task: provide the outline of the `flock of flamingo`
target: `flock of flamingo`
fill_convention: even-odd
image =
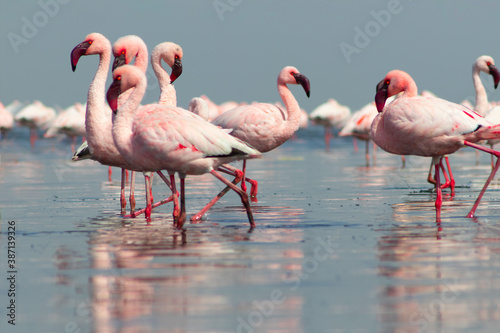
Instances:
[[[5,107],[0,102],[0,128],[4,137],[14,124],[30,127],[31,146],[35,144],[37,128],[45,129],[44,137],[52,137],[64,133],[72,139],[73,161],[91,159],[110,167],[122,168],[121,189],[121,214],[126,217],[134,217],[144,213],[147,221],[151,221],[152,208],[172,201],[174,227],[182,228],[187,219],[185,204],[185,179],[187,175],[199,175],[209,173],[227,186],[196,214],[190,220],[196,222],[224,195],[231,190],[238,194],[245,209],[251,228],[255,227],[250,201],[257,201],[258,182],[246,176],[247,160],[261,157],[263,153],[273,150],[291,138],[299,128],[306,125],[308,119],[325,127],[325,142],[327,150],[335,127],[341,136],[352,136],[366,142],[366,158],[369,165],[368,144],[370,140],[387,152],[404,156],[408,155],[427,156],[433,158],[428,180],[436,185],[436,222],[440,222],[443,189],[450,188],[453,196],[455,182],[447,156],[467,145],[492,155],[492,171],[467,217],[473,217],[485,191],[500,165],[500,152],[493,150],[493,144],[500,141],[500,108],[489,102],[479,74],[483,72],[492,75],[495,89],[500,81],[500,73],[489,56],[481,56],[473,64],[473,81],[476,91],[476,105],[456,104],[439,98],[426,91],[419,95],[416,84],[409,74],[400,70],[392,70],[377,84],[374,101],[352,114],[349,108],[332,99],[319,106],[308,115],[300,106],[287,85],[300,85],[310,97],[310,82],[296,67],[286,66],[278,74],[277,85],[281,102],[271,104],[254,102],[250,104],[231,102],[217,105],[205,96],[192,98],[187,109],[177,106],[176,92],[173,83],[182,73],[182,48],[173,42],[159,43],[151,52],[151,64],[160,85],[160,97],[158,103],[141,105],[147,86],[146,73],[149,59],[147,46],[139,36],[131,35],[120,38],[112,45],[108,39],[99,33],[91,33],[71,51],[71,65],[74,72],[82,56],[99,55],[99,65],[89,88],[86,105],[77,103],[58,114],[38,101],[25,106],[16,101]],[[136,211],[134,192],[135,172],[143,172],[146,194],[146,208]],[[151,187],[154,172],[158,175],[171,190],[171,196],[154,204]],[[128,171],[131,171],[130,192],[130,214],[126,214],[127,202],[125,192]],[[77,136],[87,138],[75,152],[74,145]],[[241,170],[228,164],[239,160],[244,162]],[[112,66],[112,84],[106,88],[106,79]],[[171,70],[169,75],[161,63],[166,63]],[[179,179],[179,193],[176,186],[175,173]],[[235,178],[231,181],[225,178],[222,174]],[[492,148],[481,145],[485,140]],[[442,185],[440,172],[446,180]],[[497,157],[497,161],[493,166],[493,157]],[[249,195],[246,183],[250,184]]]

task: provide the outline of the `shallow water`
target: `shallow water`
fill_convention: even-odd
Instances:
[[[496,179],[487,192],[474,219],[465,218],[490,170],[489,156],[482,154],[478,166],[473,150],[465,149],[450,157],[457,183],[456,195],[452,199],[445,190],[441,225],[435,224],[434,197],[426,180],[430,159],[409,157],[403,169],[399,157],[377,150],[376,166],[365,167],[363,142],[356,154],[350,139],[334,139],[331,152],[325,152],[320,128],[310,128],[262,159],[249,161],[249,177],[259,180],[259,201],[252,205],[257,227],[250,232],[246,216],[236,195],[230,192],[209,213],[203,223],[186,225],[183,232],[172,228],[171,203],[154,209],[152,224],[147,226],[143,218],[123,219],[119,216],[119,171],[115,169],[112,183],[107,182],[107,168],[92,162],[71,163],[68,142],[42,139],[31,152],[25,133],[15,134],[0,144],[1,265],[4,276],[0,291],[2,303],[1,331],[76,332],[494,332],[500,323],[500,183]],[[15,221],[16,283],[16,331],[7,323],[6,308],[9,304],[7,277],[7,229],[9,221]],[[187,178],[187,214],[193,214],[224,186],[210,176]],[[137,176],[136,188],[138,207],[144,206],[143,176]],[[156,176],[154,190],[155,199],[163,198],[168,192]]]

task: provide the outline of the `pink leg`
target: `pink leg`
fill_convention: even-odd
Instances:
[[[127,183],[129,179],[129,172],[130,171],[126,170],[125,169],[126,173],[125,179],[126,183]]]
[[[150,180],[150,176],[149,174],[145,174],[145,182],[146,200],[146,204],[145,215],[147,222],[151,222],[151,214],[152,210],[151,197]]]
[[[257,196],[258,192],[258,182],[255,180],[249,178],[245,175],[244,179],[251,184],[250,199],[253,202],[258,202]],[[218,168],[218,171],[231,175],[234,177],[241,176],[242,171],[228,164],[226,164]]]
[[[467,215],[466,217],[474,217],[475,215],[476,210],[480,202],[480,201],[491,181],[494,177],[500,165],[500,152],[472,143],[465,141],[464,144],[466,145],[477,149],[491,154],[496,156],[497,157],[497,161],[494,168],[493,169],[490,174],[473,206],[470,211]]]
[[[201,210],[198,213],[191,217],[191,222],[194,223],[198,222],[209,209],[214,206],[216,202],[220,200],[231,188],[230,186],[227,186],[218,194]],[[232,180],[232,184],[236,185],[242,179],[243,175],[243,174],[240,170],[236,169],[236,175],[233,181]],[[226,171],[222,170],[220,171],[224,172]]]
[[[439,163],[437,163],[436,165],[435,163],[435,168],[436,188],[436,199],[435,203],[436,213],[436,222],[440,224],[440,216],[442,204],[442,195],[440,183],[439,169],[440,169]]]
[[[377,165],[376,164],[376,156],[377,144],[376,146],[375,142],[373,142],[373,148],[372,146],[373,151],[373,155],[372,153],[373,159],[373,166]]]
[[[448,156],[445,156],[445,159],[449,176],[450,180],[449,178],[451,192],[451,196],[454,196],[455,194],[455,180],[452,173],[451,167],[449,161]]]
[[[325,142],[326,151],[330,151],[330,141],[332,137],[331,130],[332,129],[328,126],[326,126],[325,129],[325,134],[324,138]]]
[[[71,139],[71,150],[73,154],[75,151],[76,136],[72,136]]]
[[[108,181],[111,182],[112,182],[112,168],[113,167],[109,166],[108,171]]]
[[[157,173],[164,182],[168,185],[172,192],[171,198],[174,203],[173,216],[174,225],[176,225],[177,221],[179,217],[180,213],[178,198],[178,194],[176,188],[175,178],[174,173],[170,174],[170,182],[161,171],[157,172]]]
[[[130,193],[129,197],[130,207],[130,214],[133,215],[135,211],[136,202],[135,197],[135,172],[133,171],[131,171]]]
[[[365,155],[366,163],[366,167],[369,167],[370,166],[370,162],[369,147],[369,141],[366,141]]]
[[[30,144],[32,149],[36,148],[35,147],[35,143],[37,139],[37,137],[36,128],[30,128]]]
[[[356,138],[354,136],[353,139],[354,152],[357,153],[359,150]]]
[[[245,181],[244,176],[241,182],[241,189],[246,192],[247,190],[246,184]],[[243,160],[243,167],[242,172],[243,170],[243,177],[244,175],[245,177],[246,171],[246,160]]]
[[[253,217],[250,206],[247,193],[241,190],[234,184],[226,179],[221,175],[214,170],[210,171],[213,175],[224,183],[234,191],[237,192],[241,199],[243,206],[244,204],[251,228],[255,228],[255,223]]]
[[[121,214],[124,215],[126,214],[126,206],[125,189],[125,185],[126,179],[125,181],[126,174],[126,170],[122,168],[121,180],[120,203],[121,201]]]
[[[179,175],[180,181],[180,207],[181,205],[180,214],[177,223],[176,227],[180,229],[182,228],[186,220],[185,201],[185,175]]]

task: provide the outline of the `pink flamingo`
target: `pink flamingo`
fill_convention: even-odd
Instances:
[[[227,111],[212,121],[212,124],[231,131],[231,135],[248,143],[262,153],[270,151],[281,145],[289,139],[298,130],[301,116],[299,104],[287,86],[287,84],[300,84],[305,91],[307,96],[310,97],[310,83],[306,76],[300,73],[295,67],[287,66],[280,71],[277,81],[278,91],[286,109],[281,109],[274,104],[260,103],[254,103],[246,105]],[[221,197],[226,193],[221,192],[201,211],[192,218],[192,220],[197,220]],[[257,194],[257,182],[249,180],[252,184],[251,198],[255,198]],[[244,182],[246,171],[246,160],[243,160],[243,168],[242,189],[246,192],[246,187]],[[236,169],[228,170],[238,177]]]
[[[352,115],[346,122],[339,133],[339,136],[352,136],[357,139],[359,139],[366,142],[365,159],[366,157],[366,166],[369,166],[370,162],[369,149],[369,143],[371,139],[370,133],[371,129],[371,124],[373,120],[378,113],[374,102],[373,102],[366,105],[362,108],[354,113]],[[376,146],[374,144],[373,151],[373,159],[375,162],[375,150]]]
[[[25,126],[30,128],[30,141],[32,150],[38,137],[37,132],[38,129],[47,130],[55,118],[56,117],[56,113],[54,109],[46,106],[41,102],[37,100],[21,109],[15,116],[14,119],[16,123],[21,126]]]
[[[197,175],[206,173],[210,173],[230,187],[239,194],[248,216],[251,227],[255,226],[248,199],[248,195],[219,174],[215,169],[224,163],[229,163],[236,160],[260,157],[260,153],[245,143],[231,136],[219,128],[201,119],[179,115],[186,111],[178,111],[176,107],[154,104],[139,107],[147,86],[145,74],[133,66],[126,65],[116,69],[113,73],[113,82],[108,91],[107,98],[109,104],[116,114],[113,125],[113,137],[120,152],[127,160],[137,168],[147,173],[163,170],[179,173],[180,178],[181,202],[181,213],[176,227],[182,227],[186,218],[184,180],[187,174]],[[118,109],[118,97],[122,91],[130,89],[134,88],[127,101]],[[149,221],[151,212],[149,208],[145,213]],[[148,207],[151,203],[148,197],[149,191],[146,191]],[[146,175],[146,188],[149,183]]]
[[[492,107],[488,101],[486,91],[482,83],[480,76],[480,72],[483,72],[493,77],[494,88],[496,89],[500,80],[500,73],[496,66],[492,57],[484,55],[477,58],[474,62],[472,68],[472,77],[476,95],[475,105],[473,109],[481,116],[485,117],[487,113]],[[448,178],[441,162],[440,166],[446,179],[446,183],[441,188],[450,187],[453,195],[454,193],[454,187],[455,181],[452,174],[449,161],[447,156],[445,156],[448,172],[450,177]],[[433,162],[431,165],[428,176],[428,182],[435,184],[435,180],[432,176],[432,170]],[[497,124],[491,115],[489,121],[493,120],[493,124]],[[478,161],[478,152],[476,149],[476,158]],[[423,97],[425,91],[421,93]],[[493,166],[493,159],[492,164]]]
[[[55,137],[59,134],[65,134],[71,141],[71,149],[73,153],[75,150],[76,137],[81,136],[85,142],[86,131],[85,124],[85,108],[83,104],[79,103],[75,103],[58,114],[57,116],[47,131],[45,132],[44,137],[47,138]]]
[[[325,147],[328,152],[330,148],[330,141],[333,136],[332,128],[341,128],[345,123],[351,115],[351,111],[349,107],[340,104],[334,99],[329,99],[328,101],[320,105],[312,111],[309,117],[315,124],[324,126],[325,130]]]
[[[500,152],[483,147],[474,143],[482,140],[500,137],[500,125],[494,126],[475,113],[460,105],[442,99],[430,97],[422,97],[417,95],[417,87],[413,79],[405,71],[393,70],[388,73],[383,80],[378,83],[375,101],[379,113],[372,122],[371,133],[372,138],[377,145],[386,151],[393,154],[427,156],[432,157],[436,175],[436,188],[437,196],[435,204],[436,210],[436,219],[439,223],[442,203],[442,197],[439,179],[439,163],[443,156],[452,153],[467,145],[500,157]],[[495,167],[485,184],[473,207],[467,216],[473,217],[480,200],[500,164],[500,159],[498,159]],[[390,104],[384,107],[387,98],[402,92],[402,94]]]
[[[9,131],[12,130],[14,122],[14,117],[10,111],[0,102],[0,140],[4,138]]]
[[[89,152],[85,154],[85,149],[77,151],[78,156],[92,156],[91,158],[104,165],[119,167],[125,170],[134,170],[121,155],[114,143],[112,135],[111,109],[107,105],[105,99],[105,83],[111,60],[111,45],[108,39],[101,34],[97,33],[92,33],[85,37],[84,41],[76,46],[71,53],[71,59],[73,72],[81,56],[98,54],[100,59],[98,68],[88,92],[86,114],[86,121],[87,141]],[[124,192],[125,178],[125,172],[122,170],[121,201],[121,213],[125,214],[126,201]],[[131,200],[131,208],[133,217],[143,212],[143,211],[134,212],[135,200],[132,195]],[[146,66],[142,65],[141,70],[145,71],[147,64],[147,53],[146,56]],[[139,64],[141,64],[141,58],[139,58]],[[165,200],[158,204],[166,202]]]

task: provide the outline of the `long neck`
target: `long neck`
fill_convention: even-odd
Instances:
[[[473,71],[473,83],[475,88],[476,94],[475,109],[479,114],[483,116],[485,115],[488,108],[488,101],[486,91],[481,81],[480,76],[480,72],[478,68],[474,66]]]
[[[134,119],[135,119],[134,115],[139,106],[141,101],[144,96],[146,88],[146,81],[145,78],[139,82],[135,88],[129,89],[129,91],[132,90],[128,98],[118,109],[113,121],[112,133],[115,144],[119,151],[126,160],[128,160],[128,156],[133,156],[132,140]]]
[[[300,112],[300,108],[298,103],[293,95],[289,89],[285,84],[278,81],[278,91],[280,95],[287,112],[286,128],[293,134],[298,129],[300,122],[301,115]]]
[[[163,105],[172,106],[177,106],[176,93],[174,86],[171,84],[170,77],[161,64],[161,58],[159,53],[153,53],[152,58],[152,66],[159,83],[160,89],[160,95],[159,104]]]
[[[403,93],[405,97],[414,97],[418,95],[418,89],[415,82],[412,80],[408,80],[406,86],[403,91],[405,92]]]
[[[109,133],[111,125],[111,115],[109,111],[110,109],[106,107],[105,94],[105,86],[111,58],[111,46],[100,54],[100,59],[98,68],[93,80],[90,85],[87,98],[86,119],[86,124],[87,138],[95,138],[95,140],[99,140],[98,136]]]

